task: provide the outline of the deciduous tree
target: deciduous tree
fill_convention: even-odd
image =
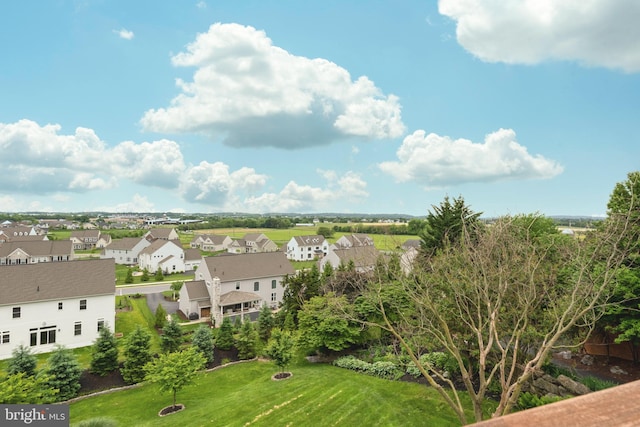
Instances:
[[[273,331],[265,353],[280,369],[282,373],[290,363],[294,356],[294,349],[297,342],[291,332],[282,330],[276,327]]]
[[[196,373],[204,367],[205,359],[199,351],[192,347],[178,352],[161,354],[158,358],[148,363],[144,366],[145,378],[150,382],[159,384],[161,392],[170,391],[173,396],[173,407],[176,408],[176,398],[177,392],[187,385],[193,382]]]

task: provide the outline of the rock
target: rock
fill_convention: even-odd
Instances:
[[[580,361],[583,365],[590,366],[594,364],[595,360],[593,356],[589,355],[584,355],[581,359]]]
[[[548,380],[547,375],[538,378],[533,381],[533,387],[538,390],[541,391],[540,395],[549,394],[560,395],[561,393],[560,388],[555,384],[551,381]]]
[[[566,360],[570,360],[572,357],[572,352],[567,350],[568,351],[562,351],[558,353],[557,353],[559,357]]]
[[[624,370],[618,366],[613,366],[609,369],[612,374],[621,375],[628,375],[628,372]]]
[[[575,381],[568,377],[564,375],[559,375],[556,380],[559,384],[571,394],[574,395],[582,395],[590,393],[592,391],[588,387],[581,383]]]

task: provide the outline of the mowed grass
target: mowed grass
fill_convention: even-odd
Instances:
[[[122,335],[124,339],[139,325],[149,331],[151,336],[151,352],[158,352],[160,348],[160,339],[154,328],[155,318],[154,313],[151,312],[144,297],[138,298],[134,298],[130,296],[116,296],[116,307],[129,305],[131,309],[127,311],[116,311],[116,318],[115,332]],[[119,302],[123,300],[122,304]]]
[[[160,393],[157,385],[145,384],[137,388],[89,398],[70,404],[71,425],[98,416],[112,418],[120,426],[171,426],[178,425],[201,426],[206,425],[229,426],[452,426],[461,424],[434,389],[418,384],[384,380],[327,365],[304,363],[290,369],[294,376],[284,381],[273,381],[270,376],[278,370],[271,362],[255,361],[226,367],[199,375],[195,383],[186,387],[177,394],[177,402],[185,405],[185,410],[165,417],[158,417],[158,411],[172,403],[171,393]]]

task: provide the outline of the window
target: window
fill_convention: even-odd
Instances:
[[[259,291],[259,282],[254,282],[254,292],[255,292]]]
[[[271,284],[271,288],[274,289],[276,289],[277,283],[278,282],[274,279],[275,280],[272,280]]]
[[[104,319],[98,319],[97,324],[97,331],[100,332],[104,327],[104,323],[105,325]]]
[[[87,301],[86,299],[82,299],[81,301],[80,299],[80,310],[86,310],[87,308]]]
[[[41,345],[48,344],[54,344],[56,341],[56,326],[52,326],[48,327],[40,328],[40,343]]]
[[[13,307],[13,318],[20,318],[21,316],[21,307]]]
[[[273,292],[272,294],[271,292],[271,302],[276,302],[277,298],[277,293]]]
[[[2,331],[0,334],[0,343],[4,344],[10,342],[10,332],[8,331]]]
[[[37,328],[34,328],[30,329],[30,346],[34,346],[37,345]]]
[[[63,308],[63,302],[58,302],[58,310],[62,310]]]
[[[240,282],[236,282],[236,286],[235,289],[238,290],[240,289]]]
[[[78,336],[81,335],[82,331],[82,327],[81,322],[75,322],[74,327],[74,336]]]

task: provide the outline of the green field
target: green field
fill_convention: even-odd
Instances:
[[[145,384],[137,388],[85,399],[70,405],[71,424],[94,417],[107,417],[116,421],[118,426],[171,426],[178,425],[201,426],[205,425],[228,426],[452,426],[460,425],[455,415],[432,388],[412,383],[384,380],[323,364],[300,363],[290,369],[294,376],[284,381],[273,381],[270,376],[278,371],[271,362],[255,361],[226,367],[199,376],[194,384],[186,387],[177,394],[177,402],[185,405],[185,410],[165,417],[158,417],[159,410],[173,402],[170,393],[160,393],[156,385]]]

